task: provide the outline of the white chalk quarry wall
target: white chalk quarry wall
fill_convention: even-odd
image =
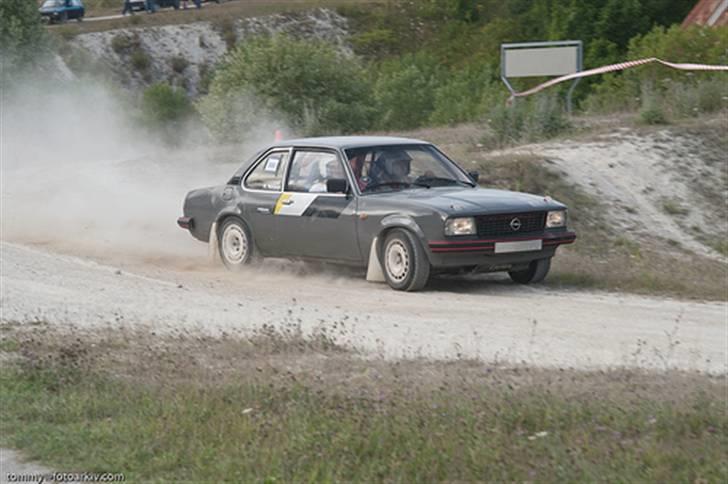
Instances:
[[[211,22],[198,22],[189,24],[119,29],[79,35],[70,42],[72,46],[87,51],[92,57],[108,67],[123,84],[130,88],[143,87],[155,82],[165,81],[184,88],[192,95],[198,94],[200,82],[206,72],[221,60],[228,48],[226,38],[225,27]],[[348,32],[347,20],[332,10],[324,9],[316,9],[308,11],[234,20],[230,30],[238,41],[257,35],[284,33],[296,38],[320,39],[337,45],[343,52],[352,52],[347,42]],[[140,69],[131,57],[140,51],[149,59],[148,67]]]

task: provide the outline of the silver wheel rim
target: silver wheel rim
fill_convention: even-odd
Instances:
[[[222,239],[222,251],[226,260],[232,264],[239,264],[244,261],[248,251],[248,242],[247,237],[243,229],[236,225],[230,225],[224,231]]]
[[[402,282],[408,275],[410,268],[410,260],[408,250],[400,240],[394,240],[388,244],[385,253],[386,269],[388,274],[391,279],[397,282]]]

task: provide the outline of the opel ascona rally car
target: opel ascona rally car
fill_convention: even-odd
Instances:
[[[551,259],[559,245],[572,243],[577,236],[567,229],[567,211],[564,205],[548,197],[478,187],[478,173],[468,173],[430,143],[411,139],[384,137],[327,137],[283,141],[270,146],[239,168],[225,185],[194,190],[187,194],[178,224],[199,240],[207,242],[229,269],[239,270],[259,257],[274,257],[328,261],[367,268],[367,280],[386,281],[393,289],[411,291],[423,289],[432,274],[468,271],[507,271],[514,282],[525,284],[542,281],[549,271]]]

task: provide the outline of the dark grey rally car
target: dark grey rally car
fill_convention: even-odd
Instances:
[[[574,242],[576,236],[566,228],[566,207],[548,197],[477,187],[477,173],[468,173],[430,143],[411,139],[384,137],[331,137],[282,141],[270,146],[241,167],[225,185],[195,190],[187,194],[178,224],[200,240],[208,242],[228,268],[238,270],[260,256],[320,260],[366,267],[368,281],[386,281],[393,289],[413,291],[424,288],[431,274],[469,271],[507,271],[517,283],[539,282],[546,276],[557,246]]]

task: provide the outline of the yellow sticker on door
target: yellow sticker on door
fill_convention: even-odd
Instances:
[[[274,214],[278,215],[297,216],[301,216],[316,199],[320,195],[307,193],[282,193],[277,200],[274,210]]]

